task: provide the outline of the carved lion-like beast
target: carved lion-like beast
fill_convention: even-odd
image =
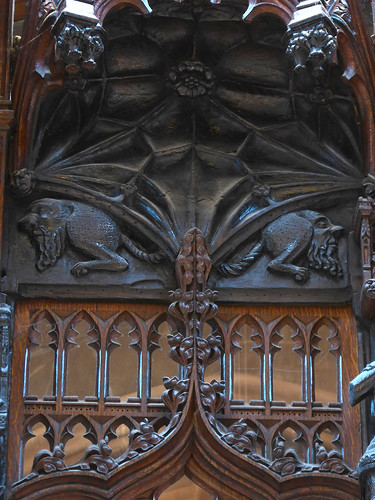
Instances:
[[[338,257],[338,242],[343,233],[343,228],[332,224],[328,218],[317,212],[307,210],[288,214],[279,217],[264,228],[260,242],[253,247],[246,255],[235,262],[229,264],[225,263],[220,265],[220,271],[226,276],[238,276],[245,272],[264,253],[268,253],[272,259],[267,266],[267,270],[292,275],[297,282],[305,282],[309,277],[309,271],[306,267],[298,266],[293,263],[306,255],[309,268],[324,272],[333,277],[342,277],[343,273],[341,264]]]
[[[155,264],[166,256],[162,250],[152,253],[148,253],[140,249],[125,235],[121,231],[117,223],[105,213],[99,209],[79,202],[44,198],[35,202],[30,205],[26,214],[19,222],[20,228],[29,234],[31,241],[36,243],[37,249],[37,259],[36,266],[39,271],[43,271],[49,267],[53,266],[64,253],[67,241],[75,249],[89,256],[91,260],[79,262],[72,267],[71,272],[76,278],[86,274],[91,270],[124,271],[129,267],[128,261],[117,253],[118,249],[123,246],[138,258]]]

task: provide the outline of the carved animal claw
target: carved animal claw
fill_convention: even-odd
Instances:
[[[295,281],[302,283],[306,282],[308,279],[310,274],[307,268],[301,267],[299,267],[294,276]]]
[[[87,266],[83,263],[76,263],[71,269],[71,273],[74,277],[78,277],[77,278],[85,275],[88,274],[89,270]]]

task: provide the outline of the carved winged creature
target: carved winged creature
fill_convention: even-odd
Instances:
[[[56,264],[57,260],[64,254],[67,242],[77,250],[89,256],[91,260],[79,262],[72,267],[71,272],[75,277],[83,276],[91,270],[125,271],[129,265],[126,259],[120,256],[117,251],[122,246],[138,258],[148,262],[156,263],[163,259],[165,253],[160,250],[152,253],[148,253],[138,248],[120,229],[117,223],[105,213],[99,209],[79,202],[44,198],[31,204],[26,215],[19,222],[19,227],[29,234],[31,240],[36,243],[38,252],[37,268],[40,272]]]
[[[341,226],[335,226],[323,215],[313,211],[304,211],[287,214],[280,217],[265,227],[260,240],[247,254],[236,262],[229,264],[225,263],[220,265],[221,272],[227,276],[238,276],[243,273],[259,258],[266,252],[271,255],[272,261],[267,265],[267,270],[292,275],[297,282],[305,282],[309,277],[309,270],[305,267],[295,265],[294,262],[307,253],[308,266],[316,270],[321,270],[335,277],[343,277],[343,272],[338,256],[338,241],[344,230]]]

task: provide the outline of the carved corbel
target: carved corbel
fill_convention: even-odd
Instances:
[[[291,22],[289,23],[287,35],[289,39],[287,50],[287,54],[293,59],[295,70],[309,69],[316,80],[322,80],[327,64],[336,62],[337,34],[337,30],[327,10],[320,0],[304,0],[299,4]]]
[[[70,75],[77,75],[83,70],[89,71],[96,68],[98,58],[103,53],[104,49],[103,39],[104,31],[99,23],[99,19],[94,15],[93,6],[89,3],[76,0],[71,0],[64,2],[60,2],[58,9],[58,18],[52,28],[52,32],[56,39],[55,51],[57,60],[62,60],[65,65],[66,72]],[[85,82],[81,79],[74,78],[76,87],[82,86]]]
[[[375,219],[375,201],[369,193],[365,198],[359,198],[356,212],[355,225],[355,233],[356,239],[360,246],[361,250],[362,284],[360,299],[361,316],[365,319],[373,319],[375,316],[375,285],[374,272],[375,256],[373,248],[374,243],[373,238],[373,226]],[[365,184],[367,193],[372,188]]]

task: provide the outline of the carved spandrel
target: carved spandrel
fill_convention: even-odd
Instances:
[[[338,242],[343,233],[343,228],[332,224],[328,218],[321,214],[311,211],[304,211],[281,216],[263,230],[260,241],[244,256],[232,263],[220,264],[220,271],[226,276],[238,276],[245,272],[251,265],[265,253],[271,255],[271,260],[267,267],[268,271],[289,275],[297,281],[302,283],[308,280],[310,276],[308,267],[314,271],[320,271],[334,278],[343,278],[343,272],[338,255]],[[295,261],[300,261],[303,256],[307,262],[309,267],[297,266]]]
[[[129,266],[127,261],[116,252],[120,247],[124,247],[139,259],[155,263],[164,258],[164,254],[161,250],[148,253],[138,248],[120,229],[117,223],[101,210],[78,202],[50,199],[45,198],[33,203],[29,208],[27,213],[19,222],[19,227],[28,234],[32,242],[36,244],[37,250],[37,258],[36,267],[41,272],[54,265],[64,255],[66,244],[92,258],[92,260],[76,263],[70,270],[73,276],[78,277],[85,276],[90,270],[113,271],[126,271]]]

